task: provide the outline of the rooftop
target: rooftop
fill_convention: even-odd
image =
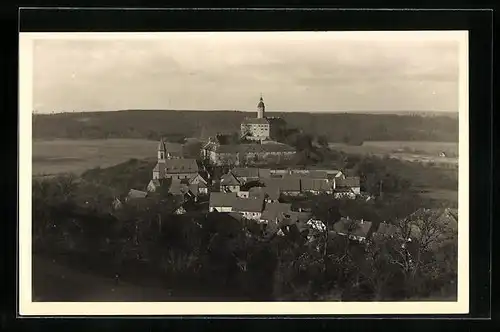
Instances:
[[[346,234],[367,238],[372,229],[372,222],[362,220],[358,220],[348,219],[343,217],[337,222],[333,226],[334,231],[338,233]]]
[[[233,209],[233,210],[239,212],[262,212],[264,203],[263,199],[259,198],[238,198],[238,196],[234,202]]]
[[[157,164],[154,169],[156,171],[160,171],[160,173],[165,173],[169,174],[176,173],[197,173],[199,170],[196,159],[168,159],[163,162]]]
[[[336,183],[336,186],[339,187],[359,187],[360,185],[360,178],[358,177],[346,177],[345,179],[339,178]]]
[[[237,198],[237,194],[235,193],[213,192],[211,194],[210,192],[209,202],[209,206],[212,207],[232,207]]]
[[[245,118],[242,122],[242,124],[269,124],[268,120],[264,118]]]

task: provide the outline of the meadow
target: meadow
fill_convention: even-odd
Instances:
[[[447,163],[458,164],[458,142],[437,142],[415,141],[365,141],[363,144],[358,146],[341,143],[329,143],[330,148],[352,154],[360,154],[364,155],[371,154],[380,156],[389,155],[392,157],[409,161],[426,161],[438,163]],[[445,153],[446,157],[440,157],[441,151]]]
[[[121,163],[132,158],[141,159],[156,158],[158,142],[156,141],[140,139],[108,139],[86,140],[76,140],[58,139],[56,140],[37,140],[33,141],[32,152],[32,168],[34,176],[49,175],[71,172],[76,174],[80,174],[85,170],[96,167],[107,167]],[[168,143],[166,148],[170,151],[181,151],[182,144],[172,143]]]

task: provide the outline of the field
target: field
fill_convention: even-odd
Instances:
[[[78,174],[90,168],[98,167],[108,167],[128,160],[132,158],[142,159],[149,158],[156,158],[158,141],[138,139],[109,139],[87,140],[68,140],[60,139],[58,140],[42,140],[33,142],[32,153],[32,167],[34,176],[57,174],[58,173],[72,172]],[[168,143],[166,148],[170,151],[178,151],[182,148],[181,144]]]
[[[447,163],[458,164],[458,143],[454,142],[435,142],[413,141],[366,141],[360,146],[349,145],[341,143],[330,143],[329,146],[333,149],[339,150],[347,153],[358,154],[371,154],[381,156],[388,155],[391,157],[411,161],[415,161],[441,163]],[[440,156],[440,153],[445,153],[445,157]]]

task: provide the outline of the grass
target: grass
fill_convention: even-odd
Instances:
[[[359,154],[390,155],[394,157],[411,161],[430,161],[438,163],[458,163],[458,142],[435,142],[413,141],[367,141],[360,146],[356,146],[339,143],[330,143],[329,146],[334,149],[348,153]],[[449,157],[440,157],[439,154],[443,152]]]
[[[150,158],[155,159],[156,157],[158,142],[141,139],[109,139],[87,140],[71,140],[62,139],[58,140],[48,140],[34,141],[33,146],[32,167],[34,176],[71,172],[79,174],[88,169],[96,167],[107,167],[115,165],[133,158],[142,159]],[[182,148],[180,144],[168,143],[167,149],[178,151]]]

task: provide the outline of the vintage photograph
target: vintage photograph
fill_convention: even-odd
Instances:
[[[21,84],[20,134],[21,144],[20,194],[27,207],[20,210],[20,296],[33,308],[49,308],[55,302],[63,309],[82,302],[90,308],[141,302],[170,303],[170,308],[185,308],[193,302],[202,307],[225,304],[227,309],[248,307],[252,313],[274,313],[284,302],[302,306],[306,303],[356,309],[352,304],[392,304],[395,312],[411,303],[416,313],[429,305],[466,305],[468,293],[468,211],[467,159],[467,33],[458,31],[356,32],[261,32],[79,33],[21,34],[20,80]]]

